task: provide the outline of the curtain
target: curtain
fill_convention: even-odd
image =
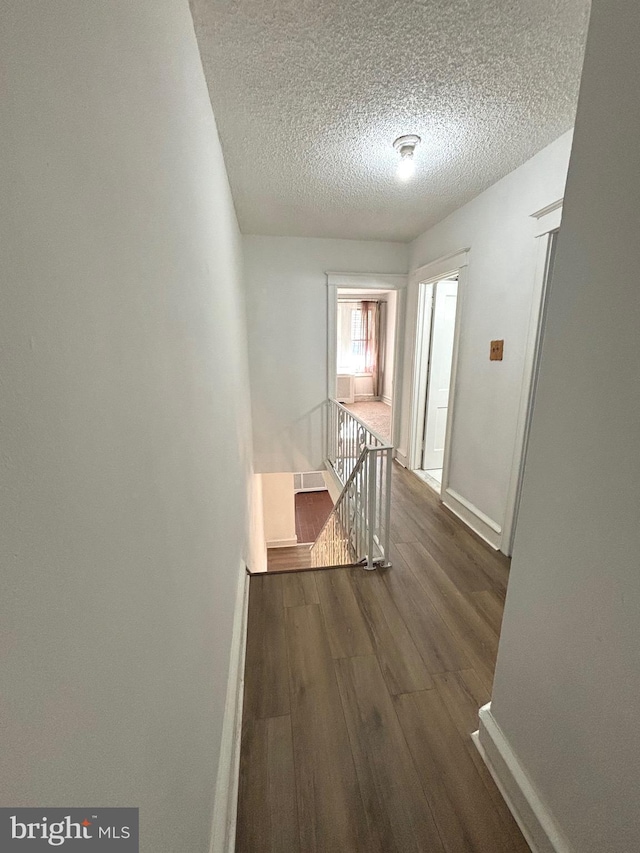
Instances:
[[[364,368],[362,372],[371,374],[373,387],[373,396],[379,396],[378,379],[379,372],[378,367],[378,306],[377,302],[361,301],[360,306],[362,322],[362,335],[364,346]]]

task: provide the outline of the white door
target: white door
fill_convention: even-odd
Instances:
[[[422,466],[423,470],[441,469],[443,464],[454,339],[458,282],[444,280],[435,285],[426,408]]]

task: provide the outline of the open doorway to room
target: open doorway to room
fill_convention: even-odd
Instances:
[[[393,290],[379,290],[368,292],[353,288],[337,288],[335,357],[336,361],[336,399],[386,442],[393,444],[393,419],[397,293]]]
[[[435,279],[419,282],[416,339],[418,357],[414,376],[413,437],[412,470],[438,493],[442,491],[447,460],[447,446],[450,433],[450,418],[453,395],[454,365],[457,337],[459,271],[455,271]]]
[[[431,288],[431,312],[425,312],[424,320],[430,313],[429,350],[426,383],[423,440],[420,471],[429,484],[441,491],[451,379],[455,325],[457,306],[458,276],[451,277],[426,286]]]

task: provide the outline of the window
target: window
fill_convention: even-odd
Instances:
[[[363,313],[361,309],[351,309],[351,333],[350,337],[351,353],[351,360],[355,368],[354,372],[358,373],[362,373],[366,372],[365,367],[366,343],[365,331],[363,321]]]
[[[378,303],[369,301],[345,301],[339,300],[338,306],[338,371],[356,374],[375,374],[377,370],[377,336],[376,331],[377,323]]]

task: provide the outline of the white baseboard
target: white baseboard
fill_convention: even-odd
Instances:
[[[328,460],[325,463],[326,471],[323,472],[323,477],[333,503],[335,504],[342,492],[343,486]]]
[[[444,505],[448,508],[493,548],[499,550],[502,539],[502,527],[453,489],[447,487],[441,496]]]
[[[287,539],[271,540],[266,540],[266,548],[280,548],[296,546],[298,543],[297,537]]]
[[[402,467],[409,468],[407,455],[406,451],[404,451],[398,448],[395,453],[395,458]]]
[[[507,740],[492,715],[490,702],[479,710],[479,730],[472,735],[473,740],[533,853],[574,853],[564,837],[548,807],[543,803]]]
[[[244,672],[246,647],[249,580],[245,565],[242,563],[235,606],[226,699],[220,753],[217,776],[210,853],[233,853],[235,846],[243,701],[244,691]]]
[[[384,395],[379,399],[383,402],[389,406],[393,405],[392,404],[392,398],[388,396]]]

